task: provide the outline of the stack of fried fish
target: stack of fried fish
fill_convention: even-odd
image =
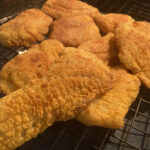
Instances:
[[[27,47],[28,51],[15,57],[3,66],[0,72],[0,91],[6,95],[0,101],[0,150],[13,150],[27,141],[33,138],[50,126],[56,121],[66,121],[74,118],[83,123],[90,126],[100,126],[110,128],[122,128],[124,124],[124,118],[127,113],[130,106],[138,95],[141,83],[150,89],[150,23],[142,21],[136,21],[128,15],[111,13],[109,14],[103,14],[96,8],[78,0],[47,0],[44,4],[41,9],[29,9],[22,12],[13,19],[0,26],[0,44],[5,47]]]

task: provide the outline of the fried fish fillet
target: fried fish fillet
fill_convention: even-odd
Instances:
[[[117,65],[119,64],[119,60],[117,54],[118,56],[118,52],[117,48],[115,38],[113,33],[108,33],[108,34],[98,39],[97,39],[86,41],[80,44],[78,48],[88,51],[94,54],[99,58],[103,60],[105,62],[110,65]]]
[[[42,9],[43,13],[44,11],[45,13],[53,18],[57,19],[63,17],[71,17],[79,15],[86,15],[93,16],[96,14],[94,13],[99,13],[97,8],[91,6],[81,1],[77,0],[62,0],[64,1],[60,0],[47,0],[43,6]]]
[[[94,39],[99,38],[101,37],[98,27],[97,27],[92,18],[86,15],[79,15],[81,16],[70,17],[66,18],[66,17],[61,18],[53,22],[51,30],[51,33],[49,37],[52,39],[55,39],[63,43],[64,45],[69,46],[75,46],[75,47],[81,44],[81,43],[85,41]]]
[[[150,23],[146,22],[142,22],[138,21],[139,22],[129,23],[125,23],[119,26],[116,32],[117,45],[119,50],[119,57],[122,64],[134,74],[138,76],[141,81],[149,88],[150,88],[150,34]]]
[[[52,18],[51,18],[38,9],[28,9],[19,14],[18,16],[4,24],[0,26],[0,44],[6,47],[21,46],[30,47],[37,41],[42,41],[44,38],[44,36],[47,32],[48,34],[49,27],[52,22]]]
[[[4,94],[8,94],[24,86],[29,83],[29,81],[33,79],[40,78],[46,74],[48,69],[50,68],[51,64],[55,62],[59,57],[59,53],[64,49],[63,44],[55,40],[45,40],[39,44],[35,45],[31,48],[25,53],[20,55],[18,55],[6,64],[5,64],[0,72],[0,92],[1,90]]]
[[[65,69],[64,67],[63,73],[57,75],[57,69],[55,72],[56,74],[53,74],[54,71],[50,71],[46,76],[39,80],[34,80],[31,85],[18,90],[6,96],[0,100],[0,146],[1,150],[13,150],[16,148],[45,130],[48,127],[53,124],[54,121],[58,121],[60,120],[64,121],[72,118],[77,115],[77,113],[85,107],[87,103],[94,99],[98,96],[105,92],[110,87],[111,81],[110,71],[108,67],[99,59],[94,55],[84,51],[72,50],[70,49],[65,51],[62,57],[60,61],[56,62],[55,65],[61,66],[61,60],[63,61],[62,66],[66,67],[68,63],[69,66],[67,70],[71,69],[65,73]],[[74,64],[78,64],[80,62],[79,68],[84,68],[89,65],[85,70],[76,69],[82,72],[75,71]],[[72,66],[73,69],[70,68]]]
[[[100,30],[103,34],[106,34],[110,32],[114,32],[116,28],[117,28],[119,24],[126,22],[134,22],[134,19],[129,16],[130,15],[121,14],[111,13],[105,14],[97,13],[94,17],[94,19]]]
[[[68,47],[63,50],[61,54],[62,55],[50,68],[51,75],[52,74],[56,76],[67,76],[65,75],[74,76],[96,76],[98,75],[101,79],[101,83],[102,89],[99,90],[103,93],[107,90],[107,89],[111,87],[110,80],[113,78],[110,72],[110,69],[108,69],[109,67],[94,55],[81,49],[77,49],[72,47]],[[105,86],[110,84],[108,87]],[[105,90],[104,86],[105,87],[107,88]]]
[[[76,116],[76,119],[85,124],[89,126],[101,126],[111,128],[122,128],[124,124],[124,118],[130,106],[137,96],[139,91],[140,83],[139,79],[134,75],[127,73],[124,69],[116,67],[112,69],[112,73],[114,74],[114,79],[113,83],[112,88],[101,97],[92,102],[82,111]]]

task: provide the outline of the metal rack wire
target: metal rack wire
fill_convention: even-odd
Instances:
[[[132,149],[141,150],[150,150],[150,90],[146,89],[143,86],[139,95],[134,103],[130,108],[125,120],[125,125],[123,129],[114,130],[98,127],[88,127],[74,120],[71,120],[67,122],[56,122],[53,126],[48,128],[44,133],[40,135],[36,138],[26,143],[21,147],[16,150],[134,150]],[[101,12],[107,13],[111,12],[120,13],[125,13],[130,15],[138,20],[143,20],[150,21],[150,2],[147,0],[139,1],[141,0],[126,0],[128,1],[118,0],[114,1],[110,0],[100,0],[102,1],[97,0],[93,1],[94,0],[83,0],[96,7],[100,9]],[[5,49],[7,48],[0,47],[0,68],[7,62],[12,58],[17,55],[19,50],[20,52],[24,48]],[[1,24],[11,19],[15,15],[7,17],[0,20],[0,24]],[[30,3],[28,7],[33,7]]]

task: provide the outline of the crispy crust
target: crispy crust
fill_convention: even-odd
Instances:
[[[0,92],[1,90],[4,94],[8,94],[18,89],[23,87],[30,82],[31,79],[36,79],[41,78],[46,74],[50,67],[59,57],[59,53],[64,49],[63,44],[55,40],[45,40],[39,44],[35,45],[31,48],[25,53],[20,55],[18,55],[6,64],[5,64],[0,72]]]
[[[64,51],[60,60],[56,62],[50,71],[47,76],[46,76],[40,80],[33,80],[31,85],[26,86],[22,89],[16,91],[1,99],[0,104],[0,143],[1,150],[12,150],[21,145],[32,138],[37,136],[37,134],[41,133],[55,121],[65,121],[72,118],[77,115],[77,113],[85,107],[87,103],[94,99],[95,97],[100,95],[110,88],[111,82],[111,76],[109,68],[101,61],[95,56],[87,52],[70,48]],[[83,70],[83,67],[90,66]],[[57,69],[61,67],[63,71]]]
[[[103,34],[106,34],[110,32],[115,32],[115,30],[118,26],[120,24],[126,22],[132,22],[135,20],[128,15],[123,14],[119,14],[111,13],[105,14],[97,13],[94,17],[94,19],[100,30]]]
[[[124,118],[129,108],[132,103],[136,98],[138,94],[140,85],[140,82],[136,76],[128,73],[123,69],[119,67],[120,68],[116,68],[112,69],[112,70],[114,77],[112,88],[101,97],[96,99],[96,100],[91,102],[86,108],[77,115],[76,119],[85,124],[89,126],[101,126],[111,128],[122,128],[124,124]]]
[[[94,13],[99,13],[97,8],[91,6],[81,1],[75,0],[47,0],[43,6],[42,9],[43,13],[44,11],[45,13],[53,18],[57,19],[63,17],[71,17],[79,15],[86,15],[93,16],[96,14]]]
[[[150,88],[150,50],[149,52],[150,46],[150,23],[146,22],[137,22],[139,21],[132,23],[125,23],[119,26],[116,32],[116,36],[117,44],[119,51],[119,56],[120,60],[124,66],[128,69],[133,73],[138,76],[141,81],[149,88]]]
[[[118,56],[118,52],[116,44],[115,38],[113,33],[108,33],[108,34],[98,39],[86,41],[80,44],[78,48],[88,51],[94,54],[99,58],[101,59],[106,63],[112,66],[113,65],[118,65],[120,63],[117,54]]]
[[[63,43],[64,45],[69,46],[73,46],[77,47],[79,45],[83,42],[89,40],[100,38],[101,36],[98,28],[91,17],[84,15],[80,15],[82,16],[68,17],[69,18],[64,17],[57,20],[53,22],[51,30],[51,33],[49,37],[52,39],[55,39]]]
[[[49,27],[52,22],[52,18],[51,18],[38,9],[28,9],[18,15],[18,16],[11,20],[1,26],[0,27],[0,44],[6,47],[21,46],[30,47],[37,41],[42,41],[44,38],[44,36],[47,32],[48,34]]]

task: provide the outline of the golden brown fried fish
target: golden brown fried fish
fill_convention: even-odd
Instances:
[[[88,51],[94,54],[99,58],[103,60],[105,60],[103,61],[110,65],[117,65],[119,64],[119,60],[117,56],[118,52],[116,44],[115,38],[113,33],[108,33],[108,34],[98,39],[90,40],[91,41],[86,41],[80,44],[78,48]]]
[[[98,28],[91,17],[85,15],[81,15],[81,16],[70,17],[66,18],[67,17],[61,18],[53,22],[50,37],[51,39],[55,39],[63,43],[64,45],[69,46],[75,46],[75,47],[79,45],[83,42],[89,40],[95,39],[100,37],[99,29]]]
[[[44,14],[41,10],[37,9],[28,9],[18,15],[18,16],[11,20],[1,26],[0,27],[0,41],[1,45],[6,46],[4,47],[21,46],[30,47],[37,41],[42,41],[44,38],[44,36],[47,32],[48,34],[49,27],[52,22],[52,18],[51,18]]]
[[[140,82],[136,76],[128,73],[123,69],[119,67],[120,68],[116,68],[112,69],[112,73],[114,74],[114,79],[112,87],[113,88],[108,91],[100,98],[96,99],[96,100],[91,102],[86,108],[77,115],[76,119],[85,124],[91,126],[101,126],[111,128],[122,128],[124,124],[124,118],[129,108],[132,103],[136,98],[138,94],[140,85]]]
[[[48,127],[53,124],[54,121],[58,121],[60,120],[64,121],[72,118],[77,115],[78,112],[86,106],[86,104],[100,95],[107,90],[110,86],[111,79],[110,72],[109,68],[99,59],[94,55],[84,51],[80,50],[73,49],[73,50],[70,49],[65,51],[60,61],[56,62],[60,67],[62,59],[62,68],[68,65],[68,70],[71,70],[65,72],[65,68],[64,69],[62,74],[57,74],[57,69],[54,75],[50,70],[48,75],[44,78],[40,80],[34,80],[31,87],[27,86],[12,93],[5,97],[0,100],[0,146],[1,150],[12,150],[16,148],[25,142],[35,137],[42,132]],[[76,69],[82,72],[75,71],[74,65],[78,64],[80,61],[80,66]],[[81,70],[78,68],[86,68],[85,70]]]
[[[105,14],[97,13],[94,17],[94,19],[99,28],[102,33],[106,34],[110,32],[114,32],[116,28],[117,28],[119,24],[126,22],[134,22],[134,21],[130,16],[123,14],[119,14],[113,13]]]
[[[101,76],[101,84],[102,88],[100,89],[101,93],[102,91],[104,92],[107,90],[103,88],[110,83],[110,78],[112,81],[112,75],[111,75],[107,65],[104,63],[94,55],[81,49],[78,49],[70,47],[64,49],[61,54],[62,56],[57,61],[57,63],[55,63],[50,67],[50,71],[53,75],[58,76],[64,76],[68,75],[75,76],[87,76],[88,73],[88,76]],[[111,87],[111,84],[108,86]],[[107,88],[108,90],[108,87]]]
[[[35,45],[31,48],[25,53],[20,55],[18,55],[10,61],[5,65],[4,66],[0,72],[0,92],[1,90],[4,94],[8,94],[24,86],[29,83],[29,81],[33,79],[40,78],[44,75],[46,74],[52,63],[53,63],[59,58],[59,54],[63,49],[64,48],[62,44],[59,42],[55,40],[45,40],[39,44]]]
[[[131,71],[140,78],[141,81],[149,88],[150,88],[150,34],[150,23],[146,22],[135,22],[133,23],[125,23],[119,26],[116,32],[117,45],[119,50],[119,56],[120,60],[125,67]]]
[[[71,17],[79,15],[86,15],[93,16],[96,14],[94,13],[99,13],[97,8],[95,8],[83,2],[76,0],[47,0],[43,6],[42,9],[43,13],[44,12],[48,15],[56,19],[63,17]]]

